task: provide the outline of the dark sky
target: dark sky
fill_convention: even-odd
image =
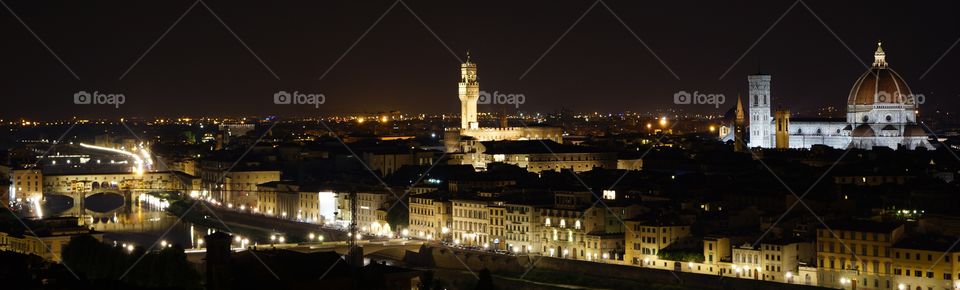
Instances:
[[[398,4],[334,67],[334,63],[396,1],[204,1],[230,29],[225,28],[202,3],[195,6],[123,79],[119,79],[195,1],[57,1],[8,0],[4,1],[77,75],[77,80],[6,8],[0,8],[0,61],[2,65],[0,118],[34,118],[258,114],[263,115],[305,115],[338,112],[369,112],[396,110],[412,113],[457,112],[458,60],[402,4]],[[729,100],[747,91],[746,75],[760,70],[773,75],[774,104],[798,111],[829,105],[843,106],[851,85],[871,61],[877,40],[883,40],[888,60],[916,92],[928,97],[922,110],[956,110],[960,105],[955,69],[960,63],[960,47],[946,55],[924,78],[920,78],[960,37],[960,4],[956,1],[806,1],[816,16],[799,3],[721,80],[720,76],[796,2],[792,1],[640,1],[608,0],[604,2],[679,76],[679,81],[601,4],[597,4],[521,81],[521,77],[596,1],[436,1],[404,0],[419,17],[461,59],[468,48],[477,62],[482,90],[524,94],[527,100],[520,110],[548,112],[564,106],[577,111],[646,111],[673,106],[673,93],[682,90],[725,94]],[[274,105],[272,94],[279,90],[324,93],[328,100],[321,108]],[[125,94],[127,102],[119,108],[73,104],[73,94],[80,90]],[[686,110],[718,113],[726,109],[687,105]],[[481,110],[503,110],[485,105]],[[252,54],[229,30],[245,42]]]

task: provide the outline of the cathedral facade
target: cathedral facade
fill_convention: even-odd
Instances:
[[[788,111],[778,111],[771,115],[770,75],[752,75],[748,77],[749,89],[749,147],[772,148],[809,148],[815,145],[824,145],[840,149],[849,148],[872,149],[873,147],[904,148],[912,150],[921,147],[932,149],[926,131],[922,129],[917,120],[918,106],[923,100],[921,95],[914,95],[901,76],[889,67],[885,53],[879,43],[873,63],[870,69],[857,79],[848,95],[846,118],[791,118]]]

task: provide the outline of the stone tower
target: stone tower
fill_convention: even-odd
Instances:
[[[775,143],[776,141],[775,147],[778,149],[786,149],[790,148],[789,141],[789,137],[790,111],[784,110],[779,110],[775,112]]]
[[[736,110],[736,116],[734,124],[734,152],[743,152],[746,150],[745,137],[746,122],[743,108],[741,99],[738,95]]]
[[[771,75],[756,74],[748,76],[749,88],[749,113],[750,117],[749,122],[750,138],[749,147],[753,147],[770,148],[774,147],[772,143],[773,141],[771,129],[772,122],[770,96],[770,91]]]
[[[477,65],[471,62],[468,50],[466,62],[461,65],[461,80],[459,83],[459,98],[461,102],[461,129],[474,129],[479,128],[477,113],[477,104],[479,97],[479,84],[477,80]]]

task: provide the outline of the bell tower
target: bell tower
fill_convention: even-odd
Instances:
[[[748,102],[750,119],[749,120],[749,131],[750,136],[749,147],[773,148],[772,122],[770,96],[770,91],[771,75],[758,74],[748,76],[749,90],[749,95]]]
[[[461,129],[474,129],[479,128],[477,113],[477,104],[479,97],[479,83],[477,80],[477,65],[471,61],[469,51],[467,51],[467,57],[465,62],[460,66],[461,70],[461,79],[459,83],[459,98],[461,102]]]

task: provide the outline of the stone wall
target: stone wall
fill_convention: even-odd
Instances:
[[[554,271],[601,278],[622,279],[666,285],[675,285],[699,289],[739,289],[776,290],[785,289],[789,290],[816,289],[826,289],[812,286],[779,283],[767,281],[734,278],[711,275],[646,268],[632,266],[591,262],[538,256],[509,256],[440,247],[423,246],[419,253],[407,252],[406,262],[412,266],[431,267],[462,270],[465,266],[476,272],[486,268],[495,274],[506,275],[525,273],[532,263],[539,270]]]

